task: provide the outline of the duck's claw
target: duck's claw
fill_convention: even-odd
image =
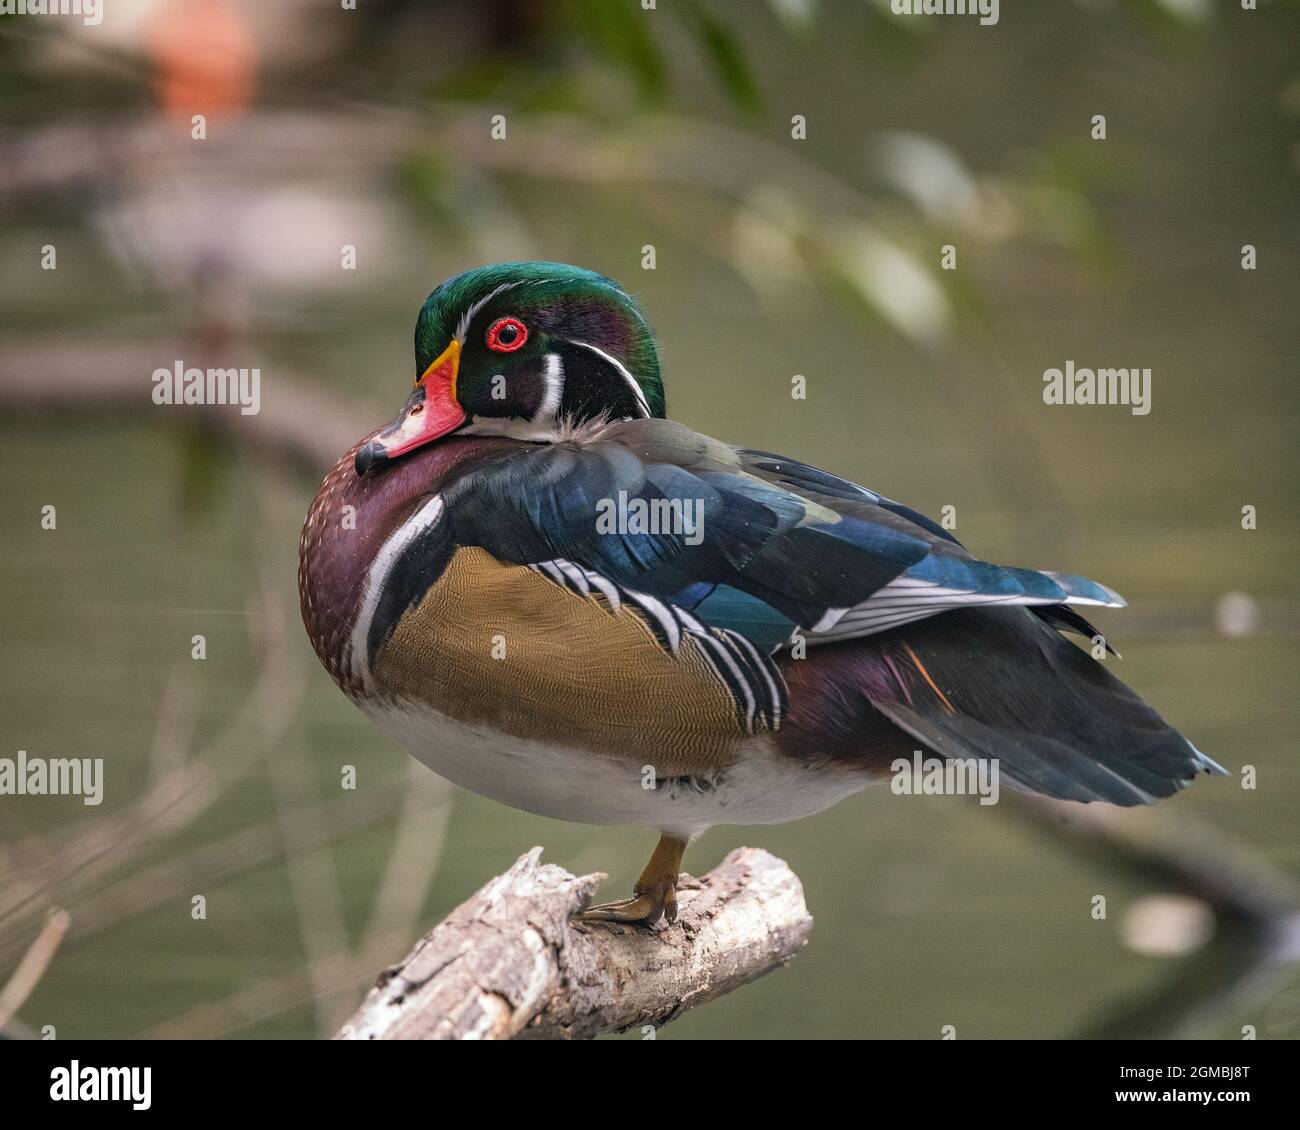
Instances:
[[[653,925],[663,918],[671,923],[676,920],[678,912],[677,892],[676,887],[685,841],[664,834],[646,868],[634,886],[634,894],[631,898],[593,906],[579,912],[575,917],[578,921],[607,921]]]
[[[650,889],[641,891],[630,898],[592,906],[578,913],[575,917],[580,921],[607,921],[627,923],[638,923],[648,926],[653,925],[663,918],[671,923],[676,920],[678,908],[675,886],[667,886],[666,889]]]

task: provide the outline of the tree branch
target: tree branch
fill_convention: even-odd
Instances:
[[[712,1000],[785,964],[805,945],[812,926],[799,880],[784,862],[760,849],[738,848],[701,880],[682,875],[679,891],[680,914],[676,924],[653,929],[571,921],[573,914],[589,902],[604,875],[573,876],[558,866],[540,863],[542,848],[533,848],[434,927],[399,964],[387,970],[337,1037],[343,1039],[575,1039],[647,1025],[661,1026],[693,1006]]]
[[[26,952],[13,974],[0,991],[0,1032],[4,1032],[14,1017],[37,986],[58,949],[69,926],[70,918],[66,911],[59,909],[49,915],[39,935]]]
[[[1141,882],[1174,888],[1204,902],[1215,914],[1216,930],[1213,943],[1183,961],[1151,986],[1126,995],[1122,1003],[1104,1006],[1079,1029],[1078,1039],[1127,1039],[1218,1038],[1237,1023],[1257,1024],[1267,1005],[1300,970],[1300,889],[1254,853],[1248,852],[1188,815],[1165,821],[1136,820],[1132,811],[1105,805],[1078,805],[1037,797],[1019,797],[1013,811],[1028,817],[1049,834],[1078,843],[1090,858],[1098,858],[1124,869]]]
[[[237,407],[190,405],[181,410],[153,405],[153,369],[172,365],[172,359],[195,354],[182,338],[75,345],[34,342],[0,348],[0,403],[7,412],[54,413],[71,412],[83,417],[94,412],[119,413],[134,421],[149,420],[172,425],[197,421],[264,454],[297,464],[314,476],[322,475],[367,427],[364,410],[282,372],[262,384],[260,412],[255,415],[242,415]],[[245,347],[235,359],[222,360],[221,364],[244,365],[249,352]],[[381,420],[382,410],[375,408],[372,423]]]

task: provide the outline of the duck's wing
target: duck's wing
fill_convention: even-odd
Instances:
[[[974,559],[949,533],[898,503],[819,470],[769,454],[735,449],[665,421],[614,425],[587,442],[510,448],[475,463],[437,489],[437,523],[402,544],[383,590],[401,598],[371,625],[379,672],[409,668],[409,688],[429,699],[447,687],[481,686],[483,714],[509,730],[511,708],[569,740],[589,721],[585,744],[606,752],[661,761],[671,752],[671,772],[689,774],[724,763],[744,735],[777,730],[780,751],[794,757],[832,758],[871,771],[880,751],[920,741],[947,757],[999,758],[1010,783],[1050,795],[1128,804],[1166,794],[1210,764],[1129,689],[1048,626],[1089,631],[1070,604],[1118,604],[1111,591],[1080,578],[1001,567]],[[483,622],[504,623],[512,661],[505,665],[483,658]],[[450,623],[469,645],[431,658],[425,641]],[[783,647],[797,635],[830,645],[794,659]],[[422,539],[436,534],[452,569]],[[521,672],[518,686],[502,683],[511,672]]]
[[[871,635],[954,608],[990,605],[1049,606],[1071,604],[1114,606],[1124,603],[1113,591],[1081,577],[994,565],[974,558],[947,531],[913,510],[844,479],[769,453],[733,448],[670,421],[638,420],[609,426],[595,441],[518,450],[478,466],[446,491],[459,542],[482,547],[501,560],[538,567],[559,584],[589,588],[598,578],[664,609],[669,618],[684,612],[711,628],[736,633],[766,655],[777,651],[801,635],[811,644]]]
[[[922,745],[944,758],[996,765],[1002,781],[1017,789],[1074,801],[1102,801],[1130,807],[1174,794],[1200,773],[1223,775],[1225,770],[1195,747],[1101,663],[1024,608],[961,609],[845,645],[822,649],[805,661],[785,663],[793,708],[779,738],[782,751],[793,757],[827,759],[879,774],[888,773],[893,760]],[[903,732],[904,739],[880,725],[882,716]]]

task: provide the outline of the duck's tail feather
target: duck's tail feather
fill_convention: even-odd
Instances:
[[[855,689],[898,728],[942,757],[996,760],[1001,779],[1017,788],[1060,799],[1108,802],[1125,806],[1150,803],[1180,790],[1200,772],[1223,774],[1224,769],[1193,746],[1105,667],[1025,608],[958,610],[856,643],[854,654],[827,672],[841,684],[854,671]]]

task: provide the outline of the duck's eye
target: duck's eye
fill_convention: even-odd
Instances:
[[[486,341],[489,348],[495,351],[506,353],[515,351],[524,345],[528,336],[528,330],[518,319],[511,317],[504,317],[493,323],[488,329]]]

